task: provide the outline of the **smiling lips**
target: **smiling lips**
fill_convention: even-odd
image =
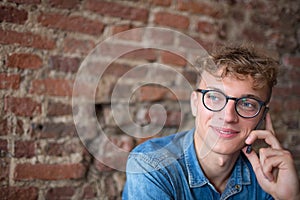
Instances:
[[[232,129],[226,128],[222,128],[212,127],[214,131],[215,132],[220,136],[218,137],[227,138],[231,138],[237,136],[237,134],[240,132]]]

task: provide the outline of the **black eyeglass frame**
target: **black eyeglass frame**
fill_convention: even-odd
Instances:
[[[214,112],[218,112],[224,109],[226,106],[228,102],[228,100],[232,100],[235,101],[235,110],[238,115],[243,118],[253,118],[257,116],[260,112],[262,109],[262,107],[265,107],[265,109],[270,109],[266,106],[266,102],[264,102],[255,98],[251,97],[239,97],[241,98],[232,97],[228,96],[222,92],[217,90],[209,90],[201,89],[197,89],[194,91],[202,93],[202,102],[205,107],[206,108],[211,111]],[[247,117],[243,116],[238,112],[237,107],[237,102],[243,98],[247,98],[252,99],[258,102],[260,106],[256,114],[250,117]],[[217,92],[223,94],[225,96],[226,100],[226,102],[222,108],[217,110],[210,109],[204,102],[204,97],[207,92],[211,92],[212,91]]]

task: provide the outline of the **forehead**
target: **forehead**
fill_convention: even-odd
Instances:
[[[237,97],[245,96],[250,95],[255,96],[264,101],[268,100],[268,92],[269,90],[267,85],[262,86],[264,87],[259,88],[255,87],[254,79],[250,76],[245,76],[237,78],[237,77],[230,75],[223,77],[211,75],[210,73],[204,71],[201,76],[201,79],[198,87],[202,89],[217,89],[221,91],[230,96]]]

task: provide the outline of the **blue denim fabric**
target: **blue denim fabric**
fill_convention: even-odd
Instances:
[[[194,129],[165,137],[150,140],[136,147],[131,153],[128,159],[126,172],[127,178],[123,193],[123,199],[134,200],[146,200],[150,199],[157,200],[172,199],[185,200],[192,199],[211,200],[215,199],[252,200],[273,199],[272,196],[263,191],[257,181],[251,165],[242,152],[237,160],[232,173],[222,194],[218,193],[214,187],[205,176],[198,162],[193,141]]]

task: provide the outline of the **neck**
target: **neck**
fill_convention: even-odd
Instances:
[[[228,180],[231,174],[232,170],[239,155],[239,151],[233,154],[228,155],[222,154],[215,152],[211,149],[206,148],[205,144],[201,141],[200,141],[195,138],[195,145],[197,157],[200,165],[205,175],[218,192],[222,193],[225,189]]]

